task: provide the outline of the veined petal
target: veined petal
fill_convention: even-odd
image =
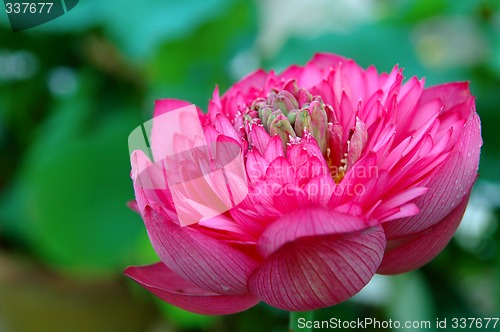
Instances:
[[[317,206],[327,206],[336,185],[331,176],[329,175],[325,175],[317,176],[309,180],[308,181],[303,188],[304,191],[310,203],[311,204]]]
[[[263,126],[259,125],[252,125],[249,135],[251,145],[254,147],[260,152],[260,154],[264,156],[266,151],[266,147],[269,143],[271,139],[270,135],[267,133]]]
[[[226,116],[222,114],[217,114],[215,118],[215,129],[221,134],[232,138],[236,141],[241,144],[241,138],[236,132],[233,126]]]
[[[286,244],[266,258],[262,265],[253,273],[249,281],[250,291],[267,303],[273,306],[284,310],[295,311],[313,310],[334,305],[348,299],[361,290],[370,280],[381,262],[385,245],[385,237],[381,227],[377,226],[361,232],[309,237],[305,237]]]
[[[324,72],[319,68],[312,62],[310,62],[304,66],[300,77],[298,77],[298,84],[303,87],[307,89],[309,89],[313,87],[322,81]]]
[[[275,159],[279,157],[284,157],[284,153],[280,137],[276,135],[271,138],[271,139],[267,144],[264,156],[269,162],[271,162]]]
[[[361,100],[365,99],[367,91],[365,89],[363,69],[351,59],[343,62],[341,67],[339,66],[340,75],[342,75],[343,90],[345,91],[353,103],[357,103]],[[355,105],[352,106],[355,107]]]
[[[260,154],[258,150],[251,150],[247,155],[246,167],[246,171],[249,178],[251,185],[255,185],[261,180],[265,178],[266,170],[269,165],[269,161],[268,161]]]
[[[222,101],[234,99],[249,102],[257,97],[251,93],[262,89],[262,88],[266,82],[268,75],[263,69],[259,69],[243,78],[239,82],[235,84],[222,95]],[[232,112],[236,111],[229,108],[230,107],[223,107],[223,109]]]
[[[383,201],[377,208],[373,214],[373,216],[379,220],[383,221],[392,220],[394,217],[387,213],[391,211],[391,210],[399,208],[415,199],[415,198],[424,194],[429,190],[425,187],[414,187],[402,191],[399,193],[388,199]]]
[[[282,185],[289,183],[295,184],[297,179],[296,178],[295,170],[285,157],[278,157],[269,164],[265,174],[268,181]]]
[[[247,91],[252,88],[259,88],[263,86],[266,81],[268,75],[265,70],[261,69],[259,69],[251,73],[242,79],[231,88],[237,88],[237,90],[242,91]]]
[[[249,294],[239,295],[222,295],[207,291],[182,278],[170,269],[164,264],[160,262],[152,265],[139,267],[130,267],[126,269],[124,273],[143,287],[166,302],[188,311],[200,314],[209,315],[224,315],[237,313],[246,310],[259,302],[259,299],[254,296]]]
[[[190,281],[199,287],[219,294],[238,295],[247,293],[247,280],[250,274],[258,265],[255,259],[221,241],[215,239],[201,233],[189,227],[182,227],[168,216],[161,208],[146,206],[143,217],[152,245],[164,264],[180,276]]]
[[[313,65],[318,68],[323,70],[328,71],[337,67],[339,63],[347,62],[348,60],[345,58],[341,56],[335,54],[327,53],[316,53],[310,61],[309,61],[308,65]]]
[[[315,208],[301,209],[286,215],[272,223],[265,231],[260,238],[258,243],[259,249],[264,257],[268,256],[279,249],[286,244],[297,240],[300,238],[313,236],[345,234],[360,231],[364,229],[369,228],[369,224],[360,218],[317,207],[319,208]]]
[[[209,102],[208,109],[208,114],[211,115],[211,119],[214,120],[216,115],[221,112],[222,112],[222,107],[220,95],[218,86],[216,86],[213,92],[212,98]]]
[[[193,104],[188,102],[187,101],[175,99],[161,99],[155,101],[155,104],[154,117],[156,117],[166,113],[174,110],[177,109],[191,105]]]
[[[469,196],[467,195],[458,206],[439,222],[415,235],[396,240],[388,241],[388,247],[383,260],[376,273],[383,274],[397,274],[407,272],[418,268],[426,264],[441,252],[449,242],[459,225],[465,211],[468,202]]]
[[[146,205],[155,204],[160,205],[172,210],[174,209],[172,196],[171,195],[166,178],[162,170],[162,162],[153,164],[142,150],[137,150],[132,153],[131,158],[132,171],[131,172],[136,199],[136,205],[138,210],[142,214]]]
[[[479,160],[479,152],[482,142],[480,131],[480,122],[477,113],[472,113],[464,128],[460,141],[451,152],[449,157],[437,168],[429,178],[428,183],[421,183],[430,190],[418,198],[415,202],[421,209],[420,213],[413,217],[405,218],[388,222],[384,227],[388,239],[394,239],[418,233],[427,228],[437,223],[452,211],[469,193],[473,184],[477,177],[477,172]]]
[[[283,82],[287,82],[292,79],[296,79],[301,76],[302,70],[303,72],[303,67],[296,65],[291,65],[276,77]]]
[[[424,84],[424,80],[419,80],[415,77],[412,78],[402,85],[400,93],[398,96],[398,110],[396,116],[400,131],[404,132],[408,132],[409,124],[407,119],[412,119],[414,115],[419,112],[415,112],[415,107],[420,97],[423,90]]]
[[[420,101],[424,103],[430,100],[438,99],[442,101],[442,105],[443,104],[450,108],[458,104],[460,104],[471,98],[472,98],[469,88],[469,82],[452,82],[430,87],[425,89],[422,94]]]

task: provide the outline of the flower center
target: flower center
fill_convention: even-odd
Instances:
[[[365,124],[357,118],[353,127],[349,132],[349,137],[343,138],[343,129],[336,119],[332,106],[323,102],[321,96],[311,94],[306,88],[299,88],[295,80],[286,83],[282,90],[272,89],[265,99],[261,97],[254,100],[251,106],[244,114],[244,123],[260,122],[270,135],[278,135],[281,139],[285,153],[287,144],[298,142],[305,137],[314,137],[320,149],[323,156],[327,162],[331,173],[336,183],[340,182],[348,169],[360,156],[367,139]]]
[[[294,80],[291,83],[285,86],[283,90],[279,91],[274,89],[268,94],[267,98],[257,98],[252,104],[250,111],[255,111],[254,116],[258,116],[267,132],[272,135],[279,135],[285,149],[287,143],[294,138],[301,138],[310,133],[316,140],[324,156],[327,151],[326,140],[326,136],[328,121],[326,109],[330,105],[325,105],[320,96],[313,96],[310,92],[303,88],[299,88]]]

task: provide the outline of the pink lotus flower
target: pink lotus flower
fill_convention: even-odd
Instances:
[[[149,266],[127,268],[125,273],[144,287],[167,302],[193,312],[205,314],[228,314],[243,311],[262,301],[274,307],[292,311],[302,311],[331,306],[350,298],[364,287],[375,273],[396,274],[416,269],[430,261],[445,247],[459,224],[468,201],[470,190],[477,177],[481,140],[479,118],[467,83],[451,83],[424,89],[424,82],[414,77],[404,82],[401,70],[397,66],[389,73],[378,74],[374,66],[364,70],[353,61],[333,54],[317,54],[307,65],[290,67],[280,74],[258,70],[234,85],[221,97],[216,88],[206,114],[199,113],[207,143],[229,142],[238,146],[246,172],[249,191],[243,200],[228,211],[185,227],[181,227],[169,190],[148,189],[138,185],[139,171],[152,164],[143,153],[132,154],[132,169],[136,198],[135,208],[143,218],[152,244],[162,262]],[[156,102],[155,117],[190,103],[169,99]],[[161,134],[152,137],[152,148],[162,140]]]

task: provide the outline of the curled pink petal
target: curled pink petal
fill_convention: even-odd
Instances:
[[[479,161],[479,152],[482,142],[480,131],[480,122],[477,113],[472,113],[469,118],[463,129],[463,134],[459,142],[451,152],[448,158],[433,172],[429,175],[428,180],[424,185],[429,188],[428,192],[419,198],[414,202],[422,209],[418,215],[411,217],[393,221],[384,226],[388,239],[393,239],[417,233],[427,228],[441,220],[462,202],[463,198],[467,197],[477,177],[477,173]]]
[[[295,311],[313,310],[334,305],[346,300],[361,290],[370,280],[381,262],[385,245],[385,237],[381,227],[375,227],[358,233],[354,233],[307,237],[288,243],[269,256],[250,278],[249,285],[251,293],[256,295],[268,304],[284,310]]]
[[[370,227],[368,223],[360,218],[321,208],[313,208],[301,209],[286,215],[279,219],[269,226],[261,236],[258,243],[259,249],[265,258],[286,244],[297,240],[304,237],[308,237],[341,234],[347,234],[360,231]]]
[[[396,240],[388,241],[388,247],[384,255],[384,258],[376,273],[384,274],[397,274],[402,273],[416,269],[426,264],[442,251],[448,243],[457,229],[465,211],[468,201],[469,196],[465,196],[459,205],[452,210],[447,216],[437,223],[417,234]]]
[[[220,294],[236,295],[247,293],[246,281],[257,265],[256,260],[223,242],[210,237],[189,227],[182,227],[169,217],[161,208],[146,206],[143,217],[152,245],[164,264],[180,276],[190,281],[199,287]]]
[[[195,313],[207,315],[224,315],[237,313],[246,310],[259,302],[259,299],[249,294],[239,295],[222,295],[207,291],[180,277],[174,272],[166,267],[163,263],[157,263],[152,265],[139,267],[130,267],[125,270],[126,275],[157,296],[163,300],[178,307]]]

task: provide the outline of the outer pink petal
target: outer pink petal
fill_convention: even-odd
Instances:
[[[192,105],[192,103],[187,102],[187,101],[175,99],[161,99],[155,101],[155,104],[154,117],[156,117],[173,110],[187,106]]]
[[[419,115],[420,112],[415,112],[415,107],[422,93],[424,85],[424,79],[419,80],[415,77],[411,77],[407,82],[402,85],[400,92],[398,96],[398,105],[397,103],[398,111],[396,114],[398,126],[398,131],[397,136],[403,138],[401,137],[407,136],[408,130],[412,123],[414,118]],[[430,119],[434,114],[430,114],[426,114]]]
[[[259,249],[266,258],[264,262],[252,275],[249,282],[250,291],[272,306],[287,310],[296,311],[310,310],[333,305],[348,299],[366,285],[381,262],[385,245],[385,237],[382,229],[379,225],[369,229],[366,223],[358,218],[320,208],[313,208],[305,210],[299,210],[276,221],[267,228],[258,242]]]
[[[253,258],[221,241],[212,238],[190,227],[182,227],[168,216],[161,208],[146,206],[143,217],[153,247],[165,265],[166,265],[181,277],[190,281],[199,287],[219,294],[238,295],[247,293],[247,279],[256,267],[257,263]]]
[[[241,138],[236,132],[233,126],[226,116],[222,114],[217,114],[215,117],[215,127],[217,131],[221,134],[232,138],[238,142],[240,145],[241,143]]]
[[[213,121],[216,115],[222,111],[222,105],[218,86],[216,86],[213,92],[212,98],[209,102],[208,107],[208,113],[211,117],[212,121]]]
[[[469,196],[467,195],[462,201],[451,213],[438,223],[419,233],[406,239],[388,241],[388,249],[384,255],[384,258],[376,273],[384,274],[397,274],[407,272],[418,268],[426,264],[441,252],[451,239],[461,221],[468,202]]]
[[[327,72],[337,67],[339,63],[345,62],[349,61],[347,59],[341,56],[335,54],[327,53],[316,53],[313,58],[309,61],[307,65],[314,65],[314,66]]]
[[[275,159],[279,157],[283,157],[284,156],[284,152],[282,147],[282,143],[280,138],[278,135],[274,135],[276,136],[271,137],[271,139],[267,144],[264,156],[269,162],[271,162]]]
[[[142,214],[146,205],[155,204],[174,210],[173,202],[170,191],[167,186],[167,182],[162,170],[161,164],[153,164],[142,150],[135,150],[131,156],[131,167],[132,165],[131,175],[133,182],[136,200],[136,204],[138,211]]]
[[[417,199],[415,203],[422,209],[417,216],[392,221],[383,226],[388,239],[395,239],[417,233],[437,223],[452,211],[468,194],[477,176],[480,150],[482,142],[480,131],[480,121],[477,113],[472,113],[466,123],[460,140],[454,148],[447,159],[433,172],[428,182],[421,184],[429,188],[428,192]]]
[[[294,241],[300,238],[305,237],[337,234],[345,234],[360,231],[369,228],[369,224],[360,218],[319,207],[315,208],[301,209],[284,216],[272,223],[261,236],[258,243],[260,251],[265,258],[286,244]]]
[[[231,99],[232,98],[236,98],[238,94],[242,94],[246,97],[253,97],[251,96],[246,96],[253,90],[259,90],[263,88],[266,82],[268,75],[263,69],[260,69],[246,76],[234,85],[224,93],[222,97],[222,101]],[[225,111],[223,107],[224,112],[228,110],[226,109]],[[229,105],[222,105],[227,106]]]
[[[257,304],[259,299],[249,294],[232,296],[230,295],[221,295],[201,289],[192,283],[183,279],[161,262],[152,265],[140,267],[130,267],[125,270],[126,275],[163,300],[178,307],[195,313],[207,315],[222,315],[238,313],[247,309]]]
[[[252,145],[252,147],[254,147],[259,151],[261,155],[265,156],[266,147],[269,143],[271,141],[271,137],[266,131],[262,125],[253,125],[251,130],[249,134],[250,142]]]
[[[278,79],[282,80],[284,82],[294,79],[298,79],[301,75],[303,70],[303,67],[296,65],[292,65],[288,67],[283,71],[283,72],[278,75]]]
[[[428,101],[435,99],[439,99],[449,108],[462,103],[471,98],[471,95],[469,89],[469,82],[452,82],[430,87],[424,90],[420,99],[420,103],[425,103]]]
[[[265,178],[266,170],[269,164],[269,162],[261,155],[257,149],[252,149],[254,150],[249,151],[247,155],[246,170],[248,176],[251,184],[255,185],[264,178]]]
[[[206,122],[206,115],[202,113],[200,109],[187,101],[172,99],[155,100],[155,107],[153,119],[145,123],[145,131],[149,136],[147,144],[151,146],[153,161],[158,162],[164,159],[175,151],[175,153],[192,149],[195,146],[193,140],[199,139],[203,136],[201,124]],[[167,113],[184,108],[190,106],[193,108],[184,109],[180,114],[173,115]],[[172,130],[172,126],[177,127],[181,126]],[[172,124],[173,120],[177,124]],[[191,113],[196,109],[195,113]]]

